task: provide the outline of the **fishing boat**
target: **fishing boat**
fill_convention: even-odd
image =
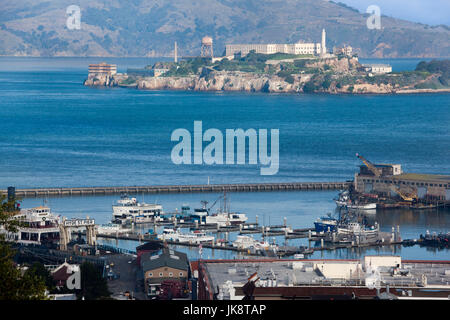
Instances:
[[[368,228],[357,222],[350,222],[350,223],[343,225],[339,225],[336,230],[338,235],[352,235],[374,236],[378,234],[379,230],[379,226],[377,223],[376,225],[369,228]]]
[[[226,194],[224,191],[224,195],[220,197],[215,201],[211,207],[207,208],[207,201],[202,201],[202,208],[194,209],[194,211],[191,215],[192,220],[197,221],[201,224],[216,224],[220,227],[242,224],[246,222],[248,219],[246,215],[242,213],[235,212],[231,212],[229,204],[227,200]],[[223,198],[223,206],[215,213],[211,214],[210,211],[217,201]]]
[[[338,220],[329,216],[325,217],[322,217],[317,219],[314,223],[315,227],[315,231],[319,233],[322,232],[326,232],[330,231],[332,232],[336,230],[338,224]]]
[[[367,210],[372,210],[377,208],[377,204],[375,203],[364,203],[352,202],[350,195],[348,190],[346,190],[340,193],[338,199],[334,199],[336,204],[339,209],[344,208],[348,209]]]

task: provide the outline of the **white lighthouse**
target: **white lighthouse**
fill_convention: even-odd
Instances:
[[[321,49],[321,55],[323,58],[326,54],[326,32],[324,28],[322,31]]]

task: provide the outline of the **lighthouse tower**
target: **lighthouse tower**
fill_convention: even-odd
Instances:
[[[321,49],[321,56],[324,57],[326,53],[326,32],[324,28],[322,31]]]

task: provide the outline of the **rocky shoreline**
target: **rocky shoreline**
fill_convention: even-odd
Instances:
[[[157,63],[150,70],[164,68],[170,72],[156,77],[137,74],[118,73],[113,75],[90,73],[84,83],[85,86],[131,87],[143,90],[168,90],[252,92],[283,93],[315,93],[338,94],[376,94],[435,93],[450,92],[448,84],[448,74],[443,72],[423,72],[419,71],[394,73],[374,74],[367,72],[357,59],[350,57],[341,58],[309,59],[299,60],[294,62],[283,60],[278,61],[274,64],[267,62],[265,56],[254,56],[255,59],[259,58],[261,63],[245,60],[226,62],[222,64],[207,65],[202,61],[203,66],[195,65],[195,61],[188,61],[181,65]],[[254,72],[227,70],[233,62],[235,66],[254,68]],[[193,67],[190,73],[179,74],[179,69]],[[436,62],[440,68],[446,70],[440,66],[448,62]]]
[[[229,72],[213,72],[205,76],[165,77],[142,77],[131,83],[127,83],[129,76],[125,74],[118,74],[111,76],[98,74],[89,76],[84,82],[85,86],[127,87],[143,90],[216,91],[230,91],[280,93],[303,93],[305,84],[311,79],[311,75],[299,75],[294,77],[293,83],[288,83],[282,78],[275,75],[257,75],[249,73]],[[316,93],[341,94],[384,94],[439,93],[450,92],[450,88],[442,89],[419,89],[404,87],[396,87],[390,84],[356,83],[358,84],[345,85],[340,88],[335,86],[325,89],[314,91]],[[352,87],[351,91],[348,90]]]

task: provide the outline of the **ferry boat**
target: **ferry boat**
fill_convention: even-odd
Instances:
[[[49,207],[41,206],[29,209],[21,209],[20,212],[10,218],[19,221],[24,225],[18,227],[16,232],[10,232],[6,230],[0,225],[0,233],[6,234],[5,235],[6,240],[24,244],[34,244],[38,245],[43,244],[56,244],[60,238],[60,216],[53,215]]]
[[[136,198],[130,198],[126,195],[122,195],[120,200],[118,200],[116,204],[112,206],[113,210],[113,216],[112,223],[119,223],[123,224],[128,222],[143,223],[147,223],[156,221],[161,220],[162,206],[158,204],[139,203]]]
[[[165,228],[162,233],[156,237],[160,240],[167,240],[179,242],[184,243],[189,243],[198,244],[206,242],[213,242],[216,238],[213,236],[209,236],[204,232],[196,231],[188,233],[181,233],[179,229]]]

